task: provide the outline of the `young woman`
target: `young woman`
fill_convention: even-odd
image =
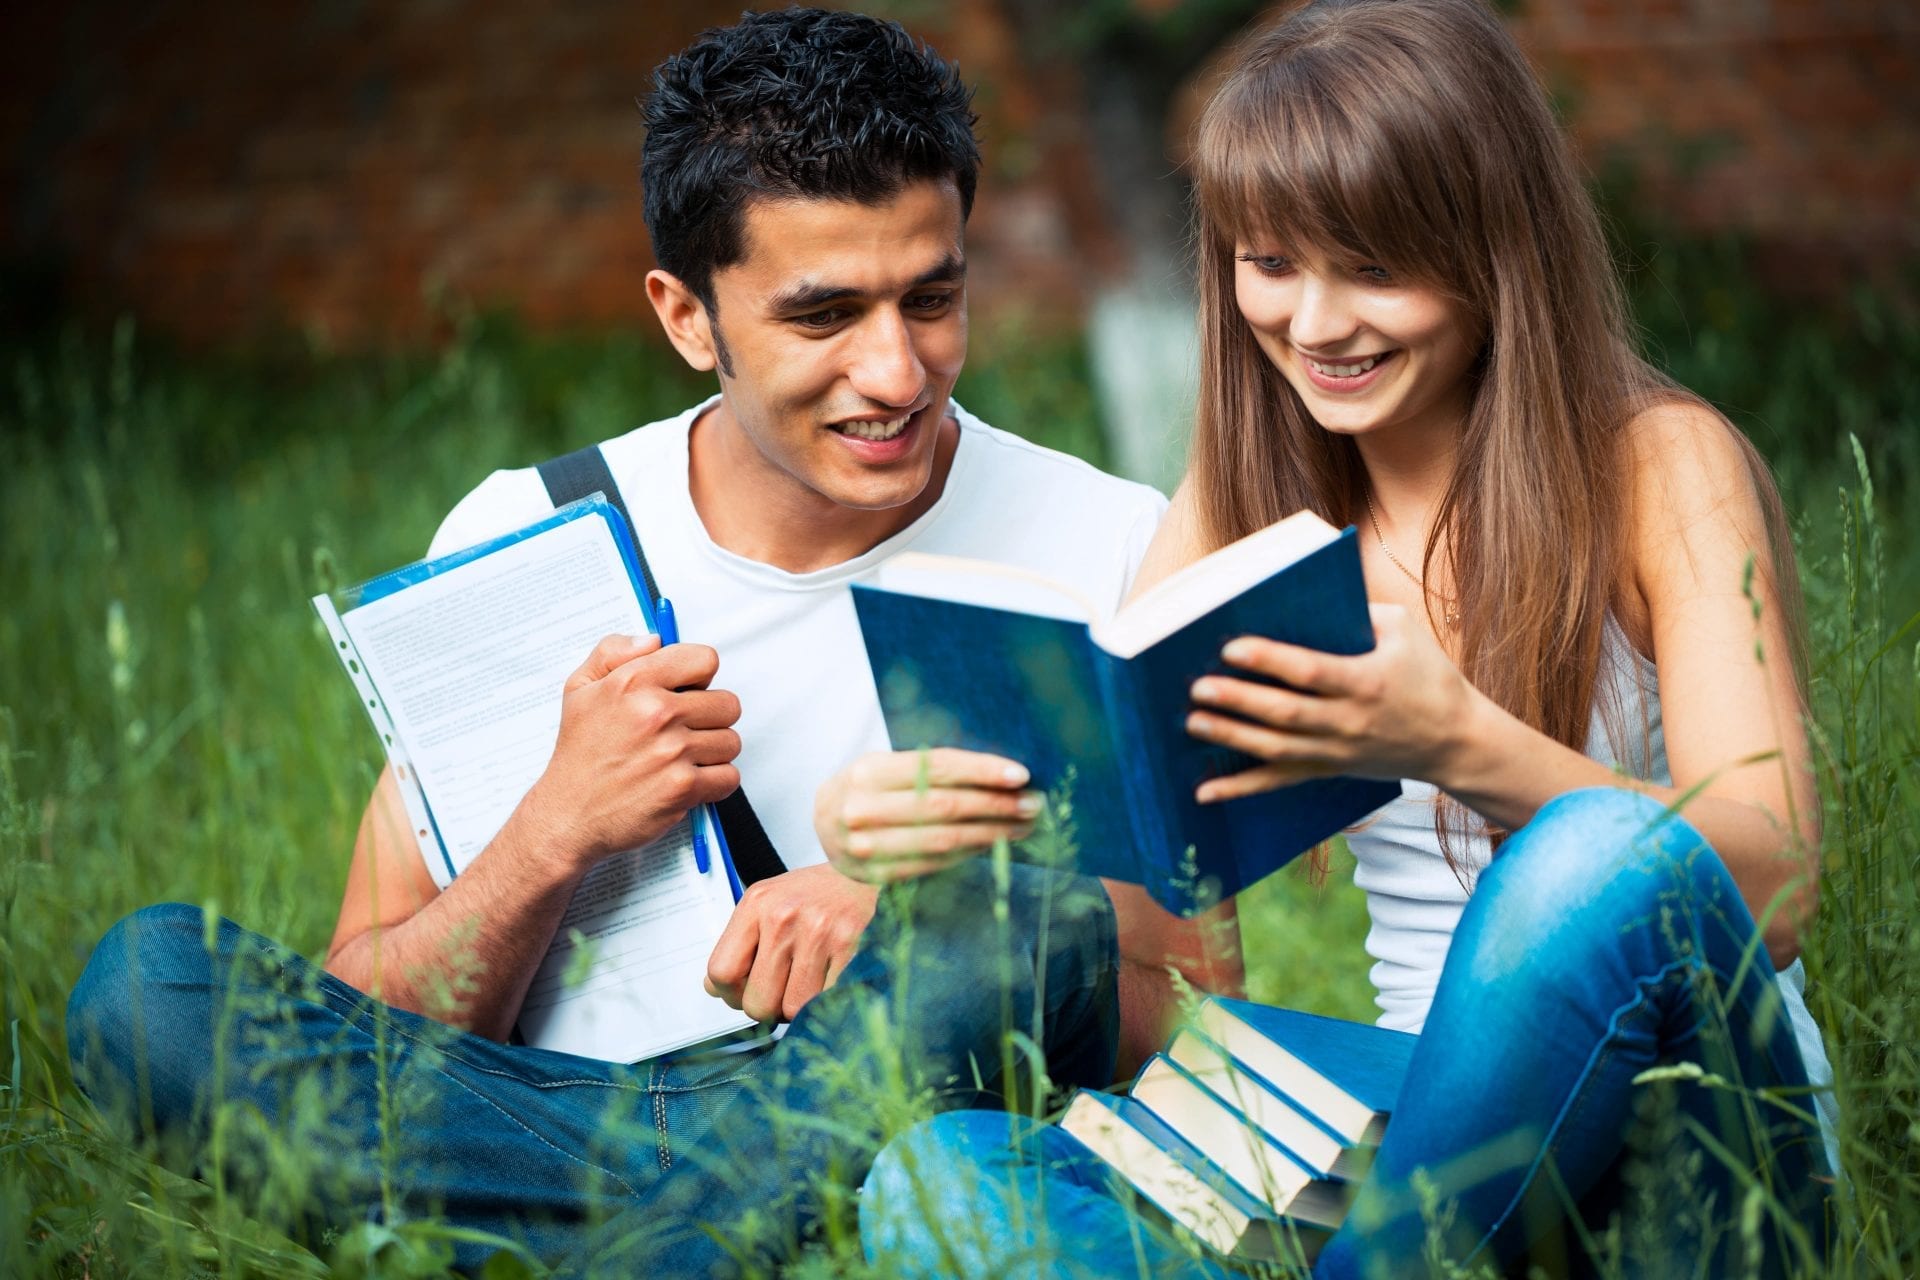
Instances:
[[[1227,673],[1196,682],[1188,731],[1262,762],[1199,790],[1213,802],[1331,772],[1406,779],[1404,796],[1349,836],[1373,922],[1367,943],[1385,1025],[1422,1033],[1406,1089],[1347,1225],[1319,1255],[1318,1275],[1402,1274],[1439,1230],[1456,1255],[1511,1264],[1573,1210],[1595,1220],[1632,1191],[1660,1228],[1627,1252],[1657,1273],[1755,1251],[1773,1267],[1818,1253],[1822,1158],[1806,1081],[1827,1068],[1803,1001],[1796,941],[1813,908],[1819,819],[1806,738],[1796,579],[1775,491],[1757,454],[1728,421],[1638,357],[1596,215],[1542,91],[1502,25],[1478,0],[1322,0],[1250,39],[1203,116],[1196,145],[1203,378],[1191,463],[1140,585],[1302,507],[1358,529],[1378,642],[1369,655],[1338,659],[1247,636],[1224,649]],[[1216,1269],[1130,1216],[1069,1137],[982,1113],[956,1113],[891,1146],[869,1179],[862,1217],[871,1251],[933,1273],[1124,1274]],[[1627,1154],[1644,1069],[1693,1061],[1728,1083],[1676,1088],[1681,1154],[1667,1146],[1637,1175]],[[1764,1189],[1745,1234],[1720,1236],[1756,1185]]]

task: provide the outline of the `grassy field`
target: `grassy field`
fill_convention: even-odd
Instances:
[[[325,945],[355,823],[379,764],[375,743],[326,649],[306,597],[418,556],[447,506],[493,467],[520,465],[681,408],[703,388],[638,338],[529,339],[503,324],[468,321],[440,354],[348,359],[294,348],[242,358],[173,358],[122,325],[108,334],[40,334],[0,348],[0,915],[0,1276],[319,1275],[325,1265],[248,1216],[246,1198],[167,1175],[114,1138],[71,1087],[61,1018],[66,994],[101,931],[131,908],[166,899],[206,905],[310,954]],[[1737,245],[1636,248],[1635,298],[1653,352],[1682,379],[1726,407],[1773,458],[1795,516],[1813,623],[1816,728],[1828,821],[1821,917],[1807,944],[1812,1006],[1828,1037],[1843,1105],[1845,1177],[1835,1201],[1833,1276],[1904,1277],[1920,1252],[1920,686],[1920,510],[1920,327],[1902,310],[1863,295],[1830,315],[1776,301],[1751,284]],[[1362,902],[1338,863],[1323,888],[1289,872],[1251,892],[1243,907],[1256,997],[1360,1018],[1370,1015]],[[990,420],[1098,459],[1099,435],[1077,348],[982,326],[960,397]],[[338,1274],[431,1275],[435,1252],[360,1233],[332,1260]],[[800,1268],[824,1274],[852,1264],[843,1239]]]

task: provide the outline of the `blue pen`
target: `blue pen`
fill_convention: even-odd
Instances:
[[[733,898],[737,903],[743,897],[744,889],[731,856],[724,829],[718,821],[714,811],[710,805],[705,811],[712,824],[713,835],[719,849],[721,863],[726,874]]]
[[[676,620],[670,600],[662,596],[657,600],[654,611],[654,623],[663,647],[679,643]],[[700,813],[695,813],[692,825],[692,841],[697,872],[704,876],[710,874],[711,859]]]

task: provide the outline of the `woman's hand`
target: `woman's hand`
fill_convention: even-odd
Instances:
[[[989,754],[948,748],[864,755],[823,784],[816,796],[815,830],[833,866],[856,881],[883,882],[927,874],[993,846],[999,839],[1018,840],[1030,834],[1044,799],[1038,792],[1024,789],[1030,773],[1019,763]]]
[[[1202,804],[1247,796],[1311,778],[1340,774],[1440,781],[1450,757],[1460,748],[1478,695],[1428,632],[1399,605],[1371,605],[1376,644],[1370,653],[1342,657],[1257,637],[1238,637],[1222,649],[1228,665],[1286,683],[1284,689],[1227,676],[1207,676],[1195,682],[1191,691],[1198,708],[1189,715],[1186,727],[1193,736],[1255,756],[1266,764],[1202,783],[1196,794]]]

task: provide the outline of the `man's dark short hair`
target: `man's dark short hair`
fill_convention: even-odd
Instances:
[[[685,50],[659,64],[645,106],[646,135],[642,160],[645,217],[658,265],[681,279],[712,313],[712,274],[744,258],[745,208],[756,198],[839,199],[882,204],[914,181],[952,179],[960,197],[963,217],[970,213],[980,163],[970,93],[954,68],[896,23],[853,13],[798,8],[746,15],[734,26],[706,31]]]

